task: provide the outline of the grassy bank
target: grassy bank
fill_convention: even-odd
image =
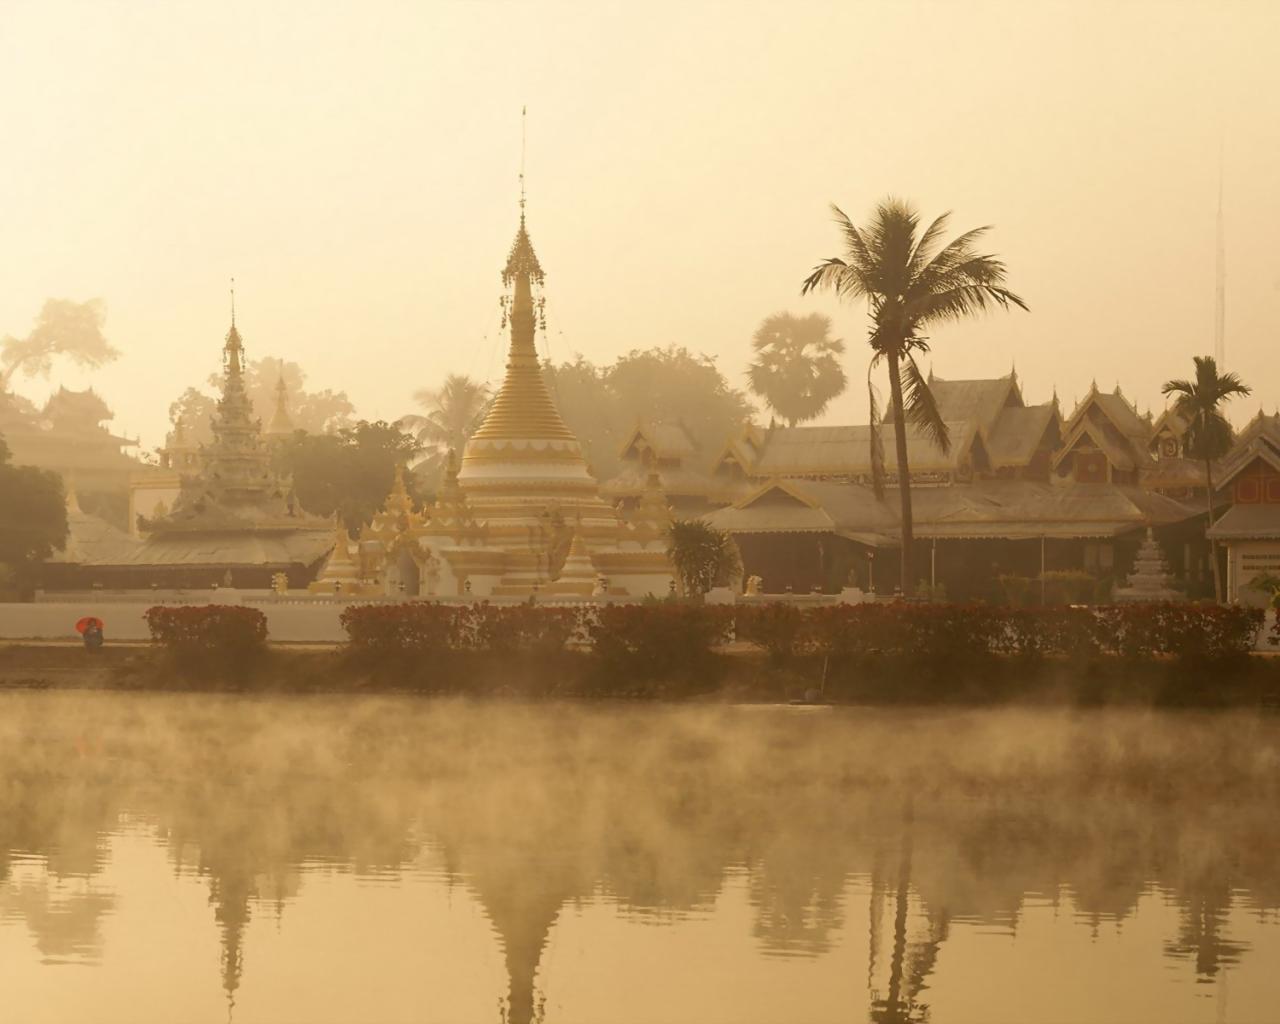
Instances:
[[[337,649],[296,649],[273,647],[233,660],[181,658],[159,647],[109,647],[90,653],[79,647],[10,644],[0,648],[0,689],[31,688],[283,694],[315,693],[461,695],[481,698],[689,700],[777,702],[807,698],[842,704],[967,706],[1028,704],[1069,706],[1280,707],[1280,657],[1248,656],[1225,660],[1100,657],[1079,660],[1001,656],[936,661],[874,654],[842,659],[820,656],[775,657],[750,649],[705,652],[683,665],[666,664],[657,671],[572,649],[515,657],[487,652],[442,652],[430,658]]]

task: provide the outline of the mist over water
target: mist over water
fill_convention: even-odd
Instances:
[[[1009,711],[953,712],[474,703],[423,700],[11,693],[0,696],[0,1002],[6,1019],[26,1021],[756,1021],[1255,1021],[1273,1019],[1280,983],[1270,966],[1280,951],[1280,721],[1252,714]]]

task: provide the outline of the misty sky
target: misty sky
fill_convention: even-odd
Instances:
[[[0,2],[0,210],[0,334],[26,335],[46,296],[106,299],[108,337],[125,355],[95,381],[125,428],[159,444],[172,398],[216,369],[228,317],[227,279],[237,277],[239,321],[251,357],[273,355],[303,363],[311,387],[345,389],[367,419],[411,412],[411,393],[453,371],[497,381],[503,368],[498,276],[516,225],[521,105],[528,104],[529,226],[547,274],[549,355],[607,362],[630,349],[677,343],[712,354],[733,383],[743,385],[750,337],[761,318],[779,310],[830,312],[849,347],[851,390],[828,414],[829,423],[866,419],[863,311],[799,296],[799,282],[817,260],[839,251],[826,204],[838,201],[858,222],[889,191],[912,199],[928,214],[954,209],[956,230],[984,224],[1030,309],[937,331],[933,367],[944,378],[1004,374],[1015,359],[1029,401],[1082,396],[1093,378],[1160,410],[1160,381],[1191,372],[1191,355],[1212,351],[1216,212],[1220,150],[1225,181],[1228,361],[1257,391],[1233,409],[1237,422],[1280,401],[1274,363],[1280,332],[1280,4],[1274,3],[562,3],[68,3]],[[19,380],[17,390],[41,400],[51,385]],[[54,380],[83,387],[88,376],[63,367]]]

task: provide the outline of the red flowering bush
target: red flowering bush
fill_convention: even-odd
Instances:
[[[420,601],[385,604],[348,605],[341,614],[340,621],[348,636],[351,647],[363,653],[435,653],[463,646],[466,632],[463,616],[468,607]]]
[[[463,617],[464,631],[469,645],[478,650],[502,654],[518,653],[553,654],[564,650],[569,640],[579,631],[582,615],[576,608],[543,607],[527,604],[501,606],[484,603],[469,606]]]
[[[900,602],[825,606],[805,610],[779,603],[739,610],[738,634],[759,644],[777,658],[813,652],[844,660],[872,655],[949,665],[999,654],[1026,657],[1060,656],[1077,659],[1109,655],[1133,659],[1175,656],[1184,659],[1224,659],[1249,653],[1264,619],[1257,609],[1178,603],[1117,605],[1093,607],[1006,608],[981,605],[918,604]]]
[[[712,646],[724,640],[731,623],[732,608],[671,602],[603,605],[589,628],[597,665],[595,692],[612,694],[637,693],[636,683],[645,684],[644,692],[653,692],[653,683],[660,689],[672,680],[694,679],[704,685],[711,681],[712,671],[710,656]]]
[[[153,606],[144,613],[153,643],[159,644],[184,660],[212,667],[228,663],[241,663],[264,651],[267,634],[267,618],[261,610],[236,605],[212,605],[208,606]]]
[[[813,653],[819,645],[817,626],[818,619],[812,611],[784,602],[771,601],[766,603],[746,605],[737,608],[734,618],[737,639],[753,642],[768,652],[771,662],[782,663],[796,656]]]

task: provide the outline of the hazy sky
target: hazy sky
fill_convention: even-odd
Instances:
[[[227,322],[227,279],[236,276],[240,325],[250,352],[302,362],[312,387],[346,389],[363,416],[393,418],[411,409],[410,393],[452,371],[500,379],[499,272],[516,225],[521,105],[528,104],[529,226],[547,275],[550,356],[609,361],[629,349],[678,343],[709,354],[740,385],[755,325],[773,311],[829,311],[850,347],[851,390],[827,416],[833,422],[865,419],[863,311],[799,296],[799,282],[816,261],[839,250],[826,205],[835,200],[859,221],[889,191],[913,199],[927,215],[951,208],[957,229],[984,224],[1031,310],[937,331],[934,370],[944,378],[1001,374],[1015,361],[1029,401],[1081,396],[1093,378],[1160,409],[1159,382],[1191,371],[1190,355],[1212,351],[1216,212],[1220,150],[1225,179],[1228,361],[1257,391],[1234,409],[1237,420],[1280,401],[1275,362],[1280,327],[1280,3],[851,3],[303,3],[0,3],[0,225],[0,334],[25,335],[46,296],[106,299],[108,335],[125,356],[96,379],[122,427],[159,443],[172,397],[216,369]],[[61,369],[55,379],[82,387],[87,376]],[[41,399],[49,385],[35,380],[17,389]]]

